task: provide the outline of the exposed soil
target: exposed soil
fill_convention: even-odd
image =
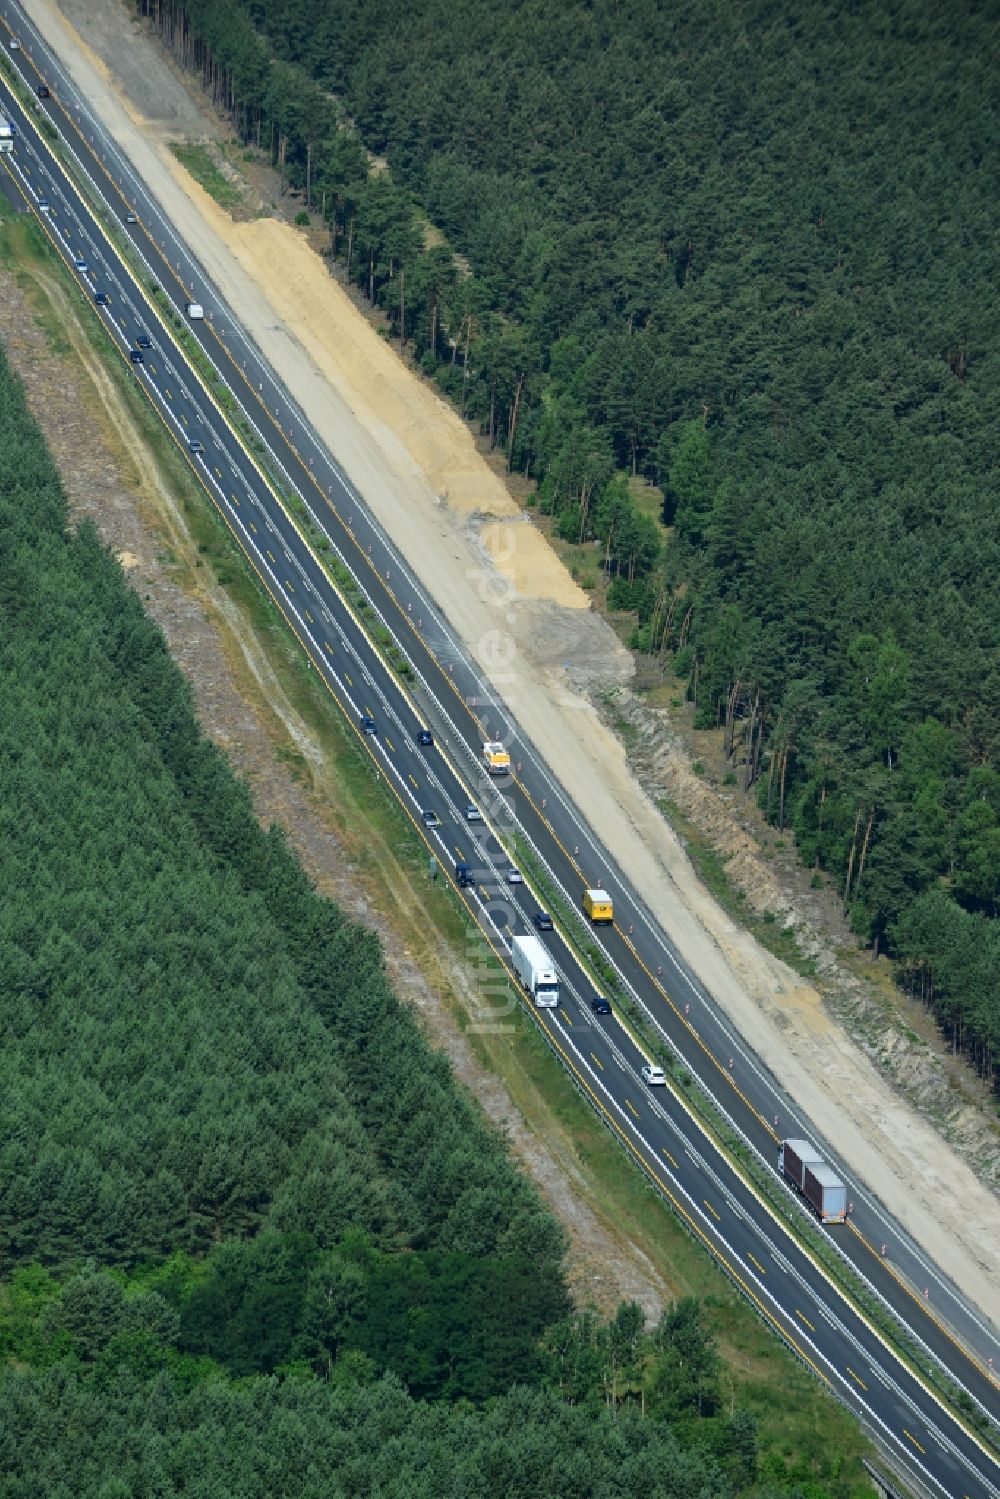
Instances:
[[[61,0],[63,13],[77,20],[86,39],[67,24],[53,0],[32,0],[30,12],[105,124],[134,162],[271,362],[335,452],[425,586],[444,605],[452,626],[476,655],[488,630],[509,630],[517,657],[499,687],[608,847],[628,847],[630,873],[693,971],[726,1009],[735,1025],[859,1174],[969,1298],[1000,1327],[1000,1202],[853,1041],[819,991],[763,949],[722,911],[695,876],[680,841],[660,816],[613,733],[595,711],[596,695],[629,682],[635,669],[631,657],[517,506],[456,415],[392,353],[297,231],[271,220],[234,224],[188,176],[164,146],[164,119],[158,116],[161,80],[172,112],[177,75],[148,35],[113,20],[95,28],[94,16],[122,17],[116,0]],[[750,885],[767,866],[746,847],[733,867]],[[953,1109],[948,1124],[957,1138],[962,1123]],[[502,573],[515,587],[498,596]],[[171,112],[165,129],[176,136],[176,117]],[[142,88],[128,83],[138,66]]]
[[[431,1037],[447,1052],[456,1073],[512,1145],[568,1233],[570,1282],[576,1299],[610,1314],[622,1299],[636,1299],[653,1320],[679,1288],[666,1284],[642,1253],[613,1232],[585,1202],[571,1154],[529,1132],[501,1083],[477,1063],[444,997],[447,988],[470,992],[474,977],[432,933],[416,934],[375,909],[352,860],[352,838],[336,827],[328,797],[328,763],[323,748],[289,702],[251,623],[203,563],[186,524],[176,485],[153,457],[104,363],[95,356],[77,321],[78,307],[59,277],[34,266],[30,274],[55,311],[72,356],[58,356],[32,316],[28,299],[11,274],[0,270],[0,337],[58,465],[73,517],[91,519],[163,630],[172,653],[192,686],[199,720],[249,785],[262,823],[279,822],[316,885],[352,916],[380,931],[395,991],[420,1011]],[[400,864],[393,871],[394,888],[404,892],[409,876]],[[399,905],[417,911],[417,898]],[[424,938],[418,955],[410,947]],[[299,756],[307,773],[295,769]],[[353,841],[364,835],[357,824]]]

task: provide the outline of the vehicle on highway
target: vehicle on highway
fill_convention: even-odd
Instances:
[[[535,927],[538,931],[543,931],[548,932],[553,931],[553,921],[551,917],[547,912],[541,911],[536,911],[533,915],[532,919]]]
[[[846,1186],[807,1140],[785,1139],[780,1144],[778,1158],[779,1168],[782,1174],[809,1202],[823,1222],[836,1223],[846,1222],[848,1209]]]
[[[46,198],[43,197],[38,199],[38,209],[40,213],[47,215],[51,212],[50,206]]]
[[[593,924],[613,923],[613,907],[611,895],[602,888],[589,888],[584,890],[582,901],[585,913]]]
[[[666,1086],[666,1079],[664,1071],[662,1067],[651,1064],[644,1064],[641,1068],[641,1075],[648,1086]]]
[[[484,765],[489,775],[502,776],[509,774],[511,765],[510,755],[501,741],[488,741],[483,744]]]
[[[102,290],[97,290],[94,294],[94,299],[97,306],[104,306],[108,305],[108,298],[107,293]]]
[[[11,37],[8,45],[10,50],[20,50],[20,41],[15,37]]]
[[[136,335],[135,342],[139,349],[150,349],[152,346],[152,341],[148,333],[140,330]]]
[[[470,866],[465,862],[457,862],[455,865],[455,878],[460,888],[467,888],[474,887],[476,883],[475,877]]]
[[[537,937],[532,934],[513,936],[511,946],[512,965],[519,980],[539,1008],[553,1008],[559,1005],[559,976],[550,954]]]
[[[133,211],[129,211],[126,215],[125,220],[126,224],[138,224],[138,215]]]
[[[467,822],[483,822],[482,815],[478,807],[473,804],[468,804],[465,809],[465,817]]]
[[[594,995],[591,1001],[591,1008],[594,1013],[604,1015],[610,1015],[612,1012],[612,1007],[610,1002],[607,998],[600,995]]]
[[[37,90],[37,94],[40,99],[50,99],[50,91],[47,85],[43,83],[38,85]]]
[[[523,878],[519,870],[512,864],[507,866],[506,875],[507,884],[514,885],[523,884]]]
[[[202,304],[188,300],[185,305],[185,311],[188,317],[193,320],[203,319],[205,315]]]
[[[375,719],[369,715],[365,715],[361,717],[360,724],[363,732],[367,735],[372,736],[378,734],[378,729]]]
[[[132,363],[137,365],[144,363],[144,356],[142,351],[138,349],[132,349],[130,352],[130,359]]]
[[[196,438],[189,440],[188,446],[191,453],[196,455],[204,453],[204,446],[200,439]]]
[[[425,809],[422,813],[422,820],[425,827],[430,828],[436,828],[441,826],[439,815],[432,809]]]
[[[86,260],[81,256],[74,256],[74,266],[77,271],[81,273],[87,273],[88,267]]]
[[[16,131],[12,122],[0,115],[0,152],[7,154],[12,153],[14,148],[14,139]]]
[[[416,739],[418,744],[422,747],[429,747],[433,745],[434,741],[432,731],[427,728],[422,728],[417,732]]]

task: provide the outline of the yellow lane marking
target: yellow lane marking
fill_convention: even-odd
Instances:
[[[759,1260],[754,1256],[752,1252],[748,1252],[748,1257],[756,1267],[762,1274],[766,1274],[766,1270]]]
[[[276,560],[273,553],[268,549],[266,549],[266,554],[273,564]]]
[[[848,1228],[880,1264],[882,1268],[890,1274],[897,1284],[930,1319],[938,1329],[961,1354],[970,1362],[974,1364],[980,1374],[985,1374],[996,1388],[1000,1388],[1000,1379],[993,1370],[982,1368],[979,1362],[936,1315],[925,1299],[920,1296],[899,1274],[894,1267],[867,1238],[857,1227],[852,1219],[848,1217],[847,1224]]]
[[[574,1023],[571,1015],[568,1010],[563,1012],[565,1020],[571,1027]]]
[[[811,1331],[815,1332],[815,1325],[802,1313],[800,1309],[796,1307],[795,1310],[795,1314]]]
[[[173,394],[170,388],[165,388],[165,393],[168,399],[173,399]]]
[[[314,619],[310,612],[307,609],[305,612],[305,616],[307,620],[310,624],[314,624]]]
[[[903,1433],[922,1455],[926,1453],[926,1449],[908,1429],[903,1428]]]
[[[251,530],[256,536],[257,532],[257,527],[251,520],[249,524]]]
[[[334,648],[328,640],[324,640],[322,643],[324,648],[327,652],[332,653]]]
[[[344,675],[345,679],[349,686],[353,688],[353,682],[350,676],[345,672]]]
[[[678,1163],[671,1153],[663,1147],[660,1148],[662,1153],[674,1168],[675,1170],[679,1169]]]
[[[711,1202],[707,1199],[702,1199],[705,1206],[717,1221],[721,1222],[721,1216]]]
[[[592,1059],[596,1065],[600,1070],[604,1070],[603,1064],[594,1052],[590,1053]]]
[[[231,494],[231,502],[238,508],[240,504],[240,500],[235,494]]]
[[[850,1366],[845,1366],[849,1375],[859,1386],[863,1390],[867,1391],[868,1386]]]
[[[626,1106],[637,1120],[640,1117],[637,1110],[629,1099],[625,1099]]]
[[[418,783],[412,773],[408,773],[408,778],[411,784],[415,790],[419,789]]]
[[[216,466],[214,469],[215,477],[222,478],[222,472],[220,467]]]
[[[290,580],[285,579],[287,580],[283,580],[283,586],[290,592],[294,592],[294,588]]]
[[[395,747],[393,741],[386,735],[384,737],[384,741],[392,752],[395,753]]]

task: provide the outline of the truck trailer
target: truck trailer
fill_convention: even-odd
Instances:
[[[845,1222],[847,1217],[847,1198],[845,1185],[809,1142],[799,1139],[782,1140],[779,1150],[779,1168],[784,1176],[805,1197],[824,1223]]]
[[[511,954],[514,971],[526,991],[531,995],[536,1006],[550,1008],[559,1006],[559,977],[552,958],[540,940],[533,935],[515,935],[512,939]]]

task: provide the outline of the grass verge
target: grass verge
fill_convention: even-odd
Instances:
[[[243,195],[237,186],[227,178],[214,161],[210,152],[204,145],[193,143],[171,142],[169,147],[172,153],[191,175],[218,204],[228,212],[241,208],[243,204]]]

